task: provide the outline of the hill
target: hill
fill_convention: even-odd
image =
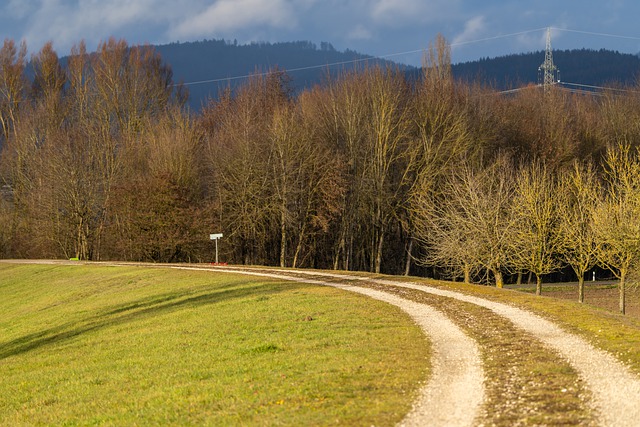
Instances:
[[[410,408],[425,373],[430,348],[418,325],[397,308],[362,296],[327,287],[201,271],[130,267],[0,264],[0,291],[4,298],[0,310],[0,426],[13,425],[321,425],[327,419],[341,425],[396,425]]]
[[[210,97],[216,97],[219,91],[229,87],[233,88],[245,80],[244,76],[277,68],[287,70],[292,80],[292,89],[299,90],[321,83],[326,76],[328,70],[333,74],[356,67],[365,63],[372,63],[396,66],[393,62],[382,60],[350,50],[338,51],[329,43],[322,42],[319,48],[316,44],[306,41],[301,41],[278,43],[261,43],[239,44],[235,41],[215,40],[207,40],[198,42],[176,43],[155,46],[156,50],[173,69],[175,82],[185,82],[190,92],[190,105],[197,109]]]
[[[560,71],[560,78],[564,82],[601,86],[615,83],[624,84],[634,84],[640,73],[640,56],[607,50],[576,49],[553,51],[554,62]],[[544,60],[544,51],[540,51],[531,53],[517,54],[493,58],[483,58],[475,61],[460,63],[453,65],[453,73],[457,78],[467,81],[478,81],[501,89],[515,87],[525,84],[538,82],[538,68]]]
[[[197,110],[210,98],[216,98],[220,90],[239,85],[252,73],[263,72],[277,67],[286,70],[291,78],[292,90],[297,91],[323,83],[328,71],[333,75],[366,64],[377,64],[394,66],[405,70],[411,79],[420,76],[420,69],[380,59],[350,50],[338,51],[329,43],[322,42],[319,47],[309,41],[239,44],[235,41],[215,40],[197,41],[154,46],[174,71],[174,81],[186,83],[190,93],[190,106]],[[640,56],[607,50],[575,49],[554,51],[554,62],[559,68],[561,81],[587,85],[634,84],[640,72]],[[454,76],[465,81],[475,81],[500,89],[510,88],[538,82],[538,69],[544,58],[544,51],[538,51],[453,64]]]

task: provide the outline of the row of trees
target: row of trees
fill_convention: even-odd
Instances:
[[[49,44],[31,58],[34,78],[27,78],[26,48],[6,40],[0,52],[0,102],[1,140],[0,257],[77,257],[83,259],[121,259],[166,262],[211,260],[210,232],[224,232],[221,249],[224,260],[238,263],[438,275],[475,281],[494,280],[499,286],[505,279],[532,272],[538,279],[556,270],[571,278],[570,265],[579,279],[597,264],[611,269],[624,281],[634,269],[639,254],[633,229],[639,174],[636,147],[640,145],[640,98],[629,92],[602,93],[600,97],[529,88],[508,96],[452,79],[448,47],[441,37],[426,53],[423,77],[413,82],[396,70],[369,67],[327,79],[325,84],[294,95],[284,71],[258,74],[195,113],[186,110],[184,89],[172,81],[171,71],[149,47],[129,47],[124,41],[108,40],[90,55],[81,44],[73,49],[64,68]]]
[[[416,232],[428,249],[422,262],[449,268],[451,277],[463,277],[466,283],[483,275],[491,275],[497,287],[502,287],[504,272],[516,273],[519,282],[526,271],[536,276],[536,294],[542,294],[542,277],[568,266],[578,280],[579,301],[584,302],[584,281],[586,274],[596,266],[611,271],[620,281],[620,312],[625,312],[625,286],[629,277],[635,273],[640,258],[640,157],[637,149],[632,149],[627,145],[620,145],[607,150],[600,172],[591,161],[574,161],[569,168],[551,172],[540,160],[514,167],[511,160],[501,156],[485,169],[465,162],[444,180],[444,198],[424,199],[422,203],[434,208],[416,210],[415,215]]]

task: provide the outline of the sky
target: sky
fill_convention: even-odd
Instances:
[[[83,40],[91,51],[110,37],[127,40],[130,44],[161,44],[209,39],[223,39],[245,43],[256,41],[275,42],[306,40],[314,43],[329,42],[338,50],[350,49],[412,65],[419,65],[424,51],[439,33],[451,43],[453,63],[508,54],[543,50],[545,46],[546,28],[552,27],[552,44],[554,49],[605,48],[627,53],[640,53],[640,28],[637,24],[640,13],[640,3],[635,0],[533,0],[529,1],[489,0],[0,0],[0,38],[26,42],[30,53],[35,53],[49,40],[60,56],[68,55],[72,46]]]

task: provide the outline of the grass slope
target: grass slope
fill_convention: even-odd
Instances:
[[[0,264],[0,425],[74,424],[275,425],[394,425],[404,416],[426,372],[430,347],[416,325],[399,309],[358,295],[324,287],[216,273],[133,267],[63,266]]]

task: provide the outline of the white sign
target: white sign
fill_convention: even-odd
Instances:
[[[223,234],[221,233],[216,233],[214,234],[210,234],[210,239],[215,241],[215,265],[219,265],[218,260],[218,240],[223,237]]]

